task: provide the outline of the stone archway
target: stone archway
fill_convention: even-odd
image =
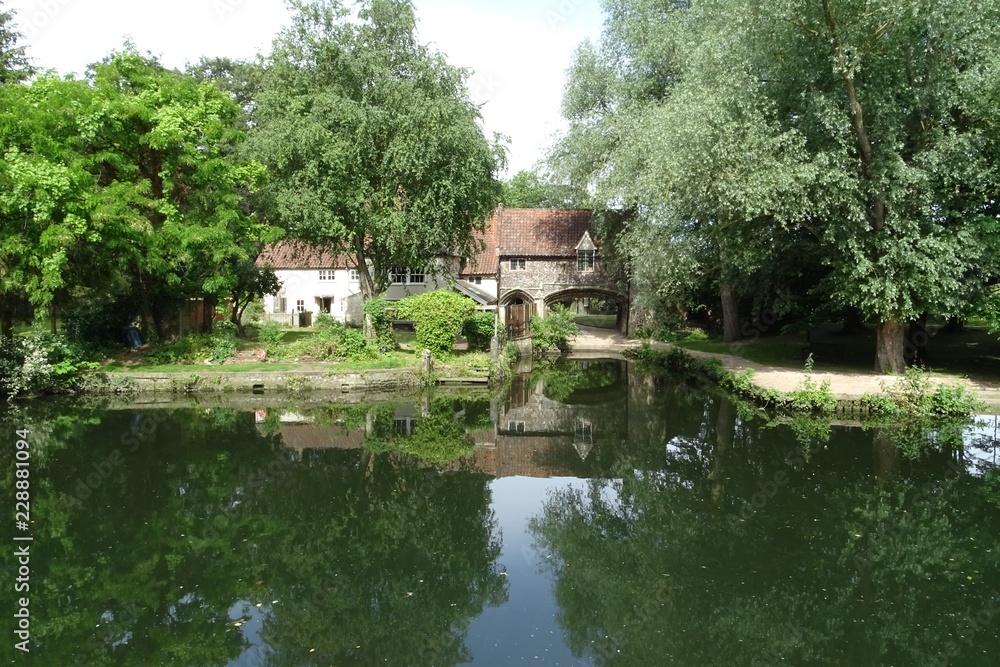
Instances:
[[[502,295],[499,301],[501,323],[509,339],[514,340],[530,336],[530,317],[537,313],[537,305],[534,298],[524,290],[513,290]]]
[[[613,302],[618,306],[618,310],[615,329],[622,334],[626,334],[628,330],[628,322],[630,307],[630,303],[628,295],[613,290],[596,287],[572,287],[556,291],[546,295],[543,300],[543,310],[540,314],[544,315],[553,304],[585,298],[598,298]]]

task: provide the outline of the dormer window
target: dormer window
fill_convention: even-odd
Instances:
[[[578,271],[583,272],[591,272],[595,270],[595,257],[597,248],[590,236],[589,232],[585,231],[576,247],[578,266]]]

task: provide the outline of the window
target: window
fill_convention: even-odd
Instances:
[[[576,421],[574,437],[574,442],[582,444],[593,444],[593,427],[590,421],[579,418]]]
[[[589,271],[594,271],[595,267],[595,250],[577,250],[578,260],[578,270],[582,272]]]
[[[525,422],[521,421],[508,421],[508,432],[525,433]]]
[[[469,277],[469,282],[473,284],[480,285],[482,284],[482,277],[480,276],[473,276]]]
[[[526,270],[526,258],[511,258],[510,261],[510,270],[515,271],[522,271]]]
[[[358,269],[349,269],[349,281],[354,282],[358,282],[360,278]]]
[[[283,296],[277,298],[276,303],[276,307],[274,310],[275,313],[287,313],[287,298]]]
[[[296,301],[296,311],[294,312],[301,313],[305,311],[305,304],[304,300],[300,300],[302,299]]]
[[[405,267],[393,267],[390,271],[391,284],[425,284],[425,272],[422,270],[415,270]]]
[[[335,278],[333,270],[319,270],[319,281],[333,281]]]

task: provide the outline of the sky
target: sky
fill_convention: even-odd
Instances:
[[[419,39],[445,54],[450,64],[471,69],[470,96],[481,108],[487,137],[498,131],[510,138],[507,175],[533,167],[545,154],[555,134],[564,127],[559,111],[566,72],[576,47],[585,39],[598,40],[603,19],[599,0],[415,0]],[[167,66],[181,68],[205,55],[247,58],[269,50],[271,41],[289,19],[283,0],[89,0],[4,0],[3,6],[16,12],[16,22],[35,66],[82,75],[88,63],[96,62],[131,38],[141,52],[152,52]]]

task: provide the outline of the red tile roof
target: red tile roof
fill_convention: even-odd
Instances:
[[[497,274],[499,265],[498,257],[496,252],[497,246],[497,217],[496,213],[486,222],[484,232],[476,232],[474,235],[477,241],[482,242],[482,249],[473,256],[461,269],[460,276],[469,276],[478,275],[485,276]]]
[[[329,249],[310,245],[300,242],[281,242],[266,246],[256,263],[260,266],[270,265],[273,269],[341,269],[350,268],[354,266],[347,256]]]
[[[599,246],[599,241],[591,228],[592,210],[534,209],[500,209],[495,213],[499,251],[500,257],[575,257],[577,246],[585,232],[590,231],[592,240]]]

